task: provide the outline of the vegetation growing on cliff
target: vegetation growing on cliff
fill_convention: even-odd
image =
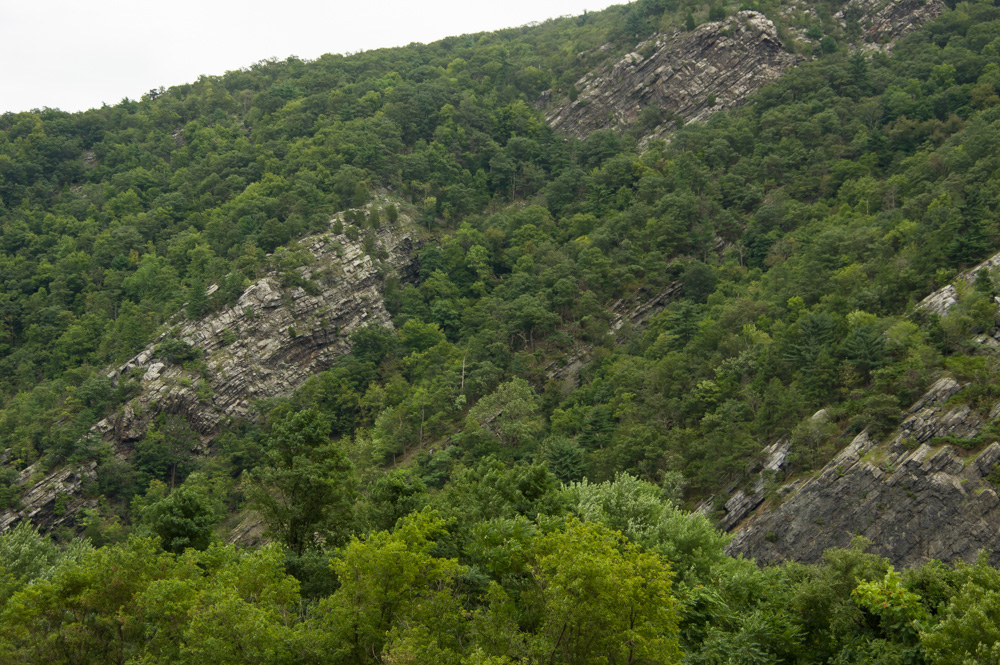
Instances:
[[[17,506],[16,474],[31,464],[97,461],[99,482],[85,490],[100,503],[79,522],[94,545],[61,549],[21,527],[0,540],[0,654],[12,662],[249,662],[678,662],[682,651],[690,662],[957,662],[992,658],[983,625],[996,616],[997,573],[985,563],[949,568],[934,564],[900,574],[860,548],[830,553],[823,565],[767,568],[722,556],[723,537],[677,508],[737,482],[763,445],[790,435],[793,472],[825,463],[845,432],[885,430],[942,370],[974,382],[973,407],[983,410],[1000,397],[994,358],[969,340],[995,326],[997,286],[988,274],[963,291],[948,317],[913,315],[913,303],[996,249],[1000,208],[1000,9],[987,2],[960,4],[886,53],[837,49],[853,37],[828,2],[782,26],[810,28],[788,48],[827,53],[797,68],[744,107],[640,148],[641,133],[596,132],[581,142],[554,135],[534,105],[543,89],[566,91],[589,64],[630,47],[658,27],[692,23],[736,7],[642,2],[532,27],[344,57],[270,62],[78,115],[51,110],[0,116],[0,435],[5,451],[0,502]],[[193,317],[231,301],[268,266],[267,253],[327,227],[332,212],[365,206],[377,191],[397,202],[366,215],[347,214],[348,232],[360,236],[407,213],[427,234],[415,284],[388,279],[384,293],[396,328],[368,328],[353,334],[353,353],[285,399],[258,405],[258,419],[232,424],[204,458],[190,456],[191,427],[166,415],[125,461],[83,435],[92,424],[134,395],[135,382],[110,383],[104,368],[135,353],[177,311]],[[267,518],[272,545],[251,553],[213,541],[212,529],[249,502]],[[611,330],[613,303],[645,301],[676,282],[682,294],[640,328]],[[831,413],[829,432],[799,425],[820,406]],[[569,354],[587,358],[578,377],[557,372]],[[168,341],[176,362],[198,362],[193,349]]]

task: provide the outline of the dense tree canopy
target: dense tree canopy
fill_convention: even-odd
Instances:
[[[790,440],[789,474],[809,473],[864,427],[881,437],[933,380],[946,373],[970,385],[958,398],[985,419],[1000,392],[995,354],[974,337],[995,327],[997,283],[989,270],[956,291],[957,303],[945,317],[914,311],[915,302],[996,250],[1000,234],[1000,9],[991,2],[961,2],[887,51],[856,49],[864,16],[821,1],[808,12],[776,2],[747,3],[775,18],[785,48],[808,58],[741,108],[687,125],[647,110],[630,131],[596,131],[582,141],[557,135],[545,124],[540,99],[575,98],[579,76],[659,30],[687,29],[738,10],[734,3],[644,0],[629,5],[505,31],[351,55],[273,61],[75,115],[49,109],[0,117],[0,508],[18,506],[22,485],[63,463],[96,463],[97,481],[82,487],[88,509],[48,537],[23,524],[0,535],[0,661],[15,663],[646,663],[995,663],[1000,580],[986,560],[897,571],[859,542],[812,565],[758,566],[723,554],[726,538],[705,517],[683,510],[740,485],[763,446]],[[87,430],[137,395],[138,377],[106,375],[162,332],[228,305],[267,270],[294,276],[305,235],[326,232],[369,239],[379,227],[406,225],[421,239],[413,279],[381,274],[392,327],[368,326],[350,335],[351,351],[286,397],[256,404],[251,418],[230,422],[208,448],[181,414],[162,414],[141,439],[114,453]],[[199,349],[166,335],[157,350],[168,362],[203,369]],[[235,531],[243,543],[271,542],[253,550],[221,542]],[[967,448],[996,440],[992,424]],[[628,313],[659,304],[636,326]],[[645,139],[662,122],[670,141]]]

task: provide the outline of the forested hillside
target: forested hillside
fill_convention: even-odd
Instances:
[[[767,477],[768,501],[780,503],[779,483],[808,477],[863,431],[875,441],[898,426],[903,412],[942,376],[965,388],[947,396],[984,422],[974,436],[932,439],[976,453],[998,439],[993,406],[1000,398],[994,341],[1000,278],[983,269],[938,313],[914,305],[999,249],[1000,234],[1000,6],[964,1],[891,45],[870,40],[879,2],[727,3],[645,0],[625,6],[508,30],[306,62],[276,60],[74,115],[51,109],[0,116],[0,524],[12,526],[0,538],[0,662],[645,663],[996,662],[1000,655],[1000,574],[988,559],[925,563],[898,573],[861,540],[814,563],[765,566],[723,555],[728,537],[714,527],[732,490],[754,482],[764,448],[789,441],[779,477]],[[752,97],[697,124],[647,105],[630,125],[570,137],[545,123],[555,104],[580,98],[583,75],[618,62],[653,36],[669,42],[716,20],[745,21],[752,9],[771,20],[782,50],[799,63]],[[362,270],[369,323],[333,324],[329,293],[356,278]],[[245,390],[222,408],[217,388],[252,357],[277,389]],[[246,304],[262,283],[271,291],[274,310]],[[983,493],[1000,484],[1000,472],[984,470]],[[191,416],[199,404],[216,409],[211,422]],[[59,527],[39,536],[28,520]]]

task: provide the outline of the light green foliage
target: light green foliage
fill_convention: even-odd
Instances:
[[[164,581],[164,588],[154,582],[143,596],[143,609],[160,618],[159,626],[166,628],[184,625],[184,629],[176,642],[167,643],[171,633],[167,630],[150,633],[162,640],[163,649],[157,662],[200,663],[209,662],[238,664],[248,662],[277,663],[289,661],[289,644],[293,635],[290,626],[297,610],[298,583],[284,572],[282,552],[277,548],[268,547],[256,552],[243,553],[231,548],[213,548],[197,559],[181,560],[180,565],[202,564],[206,570],[204,578],[196,579],[194,592],[176,588],[174,581]],[[172,616],[164,611],[172,600],[187,605],[186,616]],[[167,659],[171,646],[181,645],[179,660]],[[167,595],[166,602],[161,601],[160,593]],[[152,627],[158,627],[158,622],[152,621]]]
[[[900,574],[891,569],[886,574],[882,581],[866,581],[858,585],[852,593],[857,603],[880,618],[882,630],[888,635],[904,633],[913,637],[929,617],[918,595],[904,588]]]
[[[0,616],[0,659],[8,662],[93,663],[119,663],[137,655],[145,625],[133,620],[137,610],[137,595],[171,567],[172,556],[158,553],[158,545],[150,539],[136,539],[123,546],[111,546],[92,551],[73,564],[61,567],[47,580],[29,586],[11,598]]]
[[[90,550],[89,542],[81,539],[75,540],[67,549],[59,548],[49,537],[41,535],[29,522],[21,522],[0,535],[0,610],[13,593],[36,580],[49,578],[61,566],[77,560]]]
[[[540,587],[543,618],[537,634],[528,642],[535,659],[554,663],[583,664],[642,662],[649,663],[679,663],[676,606],[671,594],[672,573],[666,559],[643,551],[603,525],[576,522],[568,525],[566,529],[541,538],[536,576]]]
[[[459,643],[457,631],[461,630],[461,607],[453,591],[456,576],[465,570],[457,561],[433,556],[434,538],[443,534],[443,521],[430,512],[422,512],[403,519],[393,533],[384,531],[371,534],[364,540],[353,539],[330,564],[341,585],[332,596],[320,602],[316,613],[319,624],[330,632],[333,642],[329,647],[342,651],[344,662],[359,663],[382,663],[384,649],[426,654],[456,651]]]
[[[460,468],[453,472],[451,481],[437,497],[435,503],[443,512],[457,521],[457,529],[462,530],[477,521],[520,515],[533,519],[542,514],[561,515],[567,503],[559,488],[559,482],[545,466],[538,464],[520,464],[510,468],[497,459],[490,457],[471,467]]]
[[[298,599],[296,582],[283,573],[281,552],[274,547],[247,554],[230,547],[216,548],[178,558],[157,552],[155,541],[135,538],[127,543],[95,550],[59,568],[47,581],[36,583],[14,595],[0,616],[0,656],[5,662],[100,663],[124,663],[277,662],[276,653],[287,650],[288,626]]]
[[[704,664],[789,662],[802,656],[803,631],[794,612],[789,612],[788,601],[794,587],[794,577],[786,569],[775,567],[759,569],[753,561],[726,559],[714,571],[717,582],[703,586],[699,585],[686,589],[680,597],[681,604],[683,647],[690,652],[687,658],[688,662]]]
[[[929,662],[935,665],[966,665],[972,663],[998,663],[996,644],[1000,644],[1000,572],[990,565],[987,558],[982,555],[974,565],[960,565],[956,570],[952,581],[958,588],[953,590],[947,603],[940,615],[938,624],[924,627],[920,635],[920,642],[926,652]]]
[[[568,485],[563,492],[572,510],[587,522],[600,522],[621,533],[649,550],[658,552],[666,558],[683,581],[691,585],[709,580],[713,567],[722,560],[722,549],[730,537],[717,531],[705,517],[684,512],[670,502],[661,488],[624,473],[612,480],[597,485],[584,481]]]

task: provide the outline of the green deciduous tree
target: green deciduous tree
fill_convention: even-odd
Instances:
[[[463,625],[461,606],[453,591],[456,577],[465,570],[456,560],[432,556],[435,539],[444,534],[443,521],[430,512],[413,514],[402,520],[393,532],[383,531],[371,534],[365,540],[353,539],[339,554],[332,564],[341,587],[330,597],[320,602],[316,612],[317,624],[328,632],[330,652],[344,654],[337,662],[364,664],[386,662],[386,652],[449,655],[444,662],[453,659],[460,646],[459,637]]]
[[[678,645],[676,602],[671,595],[672,573],[668,562],[657,554],[644,552],[601,524],[572,522],[565,529],[542,537],[539,543],[536,576],[540,588],[539,599],[544,608],[541,626],[529,642],[532,655],[539,662],[585,665],[604,663],[679,663],[681,655]]]
[[[140,523],[159,538],[165,551],[180,555],[188,547],[201,550],[208,548],[213,536],[212,529],[218,518],[209,498],[194,487],[182,486],[167,494],[165,485],[154,481],[146,497],[147,504],[140,509]]]
[[[345,541],[353,522],[351,500],[353,483],[351,466],[343,451],[329,439],[330,424],[316,409],[307,409],[286,416],[274,425],[267,442],[269,449],[266,464],[251,473],[246,484],[248,498],[268,524],[269,531],[295,555],[300,556],[307,550],[323,544],[335,546]]]
[[[494,392],[482,398],[469,412],[469,417],[481,427],[489,431],[505,444],[514,445],[530,440],[541,431],[541,423],[538,418],[539,398],[529,383],[523,379],[518,377],[497,387]]]

